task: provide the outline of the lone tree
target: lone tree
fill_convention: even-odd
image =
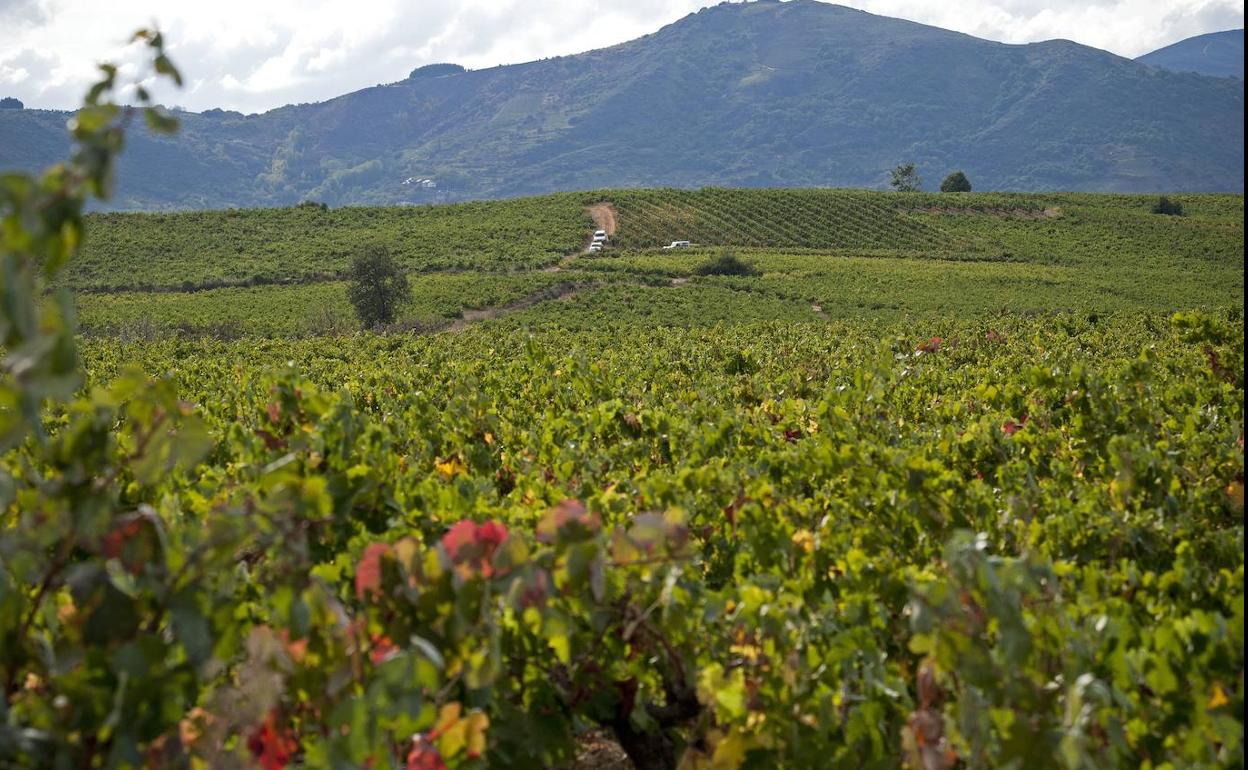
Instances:
[[[391,253],[383,249],[371,248],[358,253],[354,259],[349,274],[348,297],[361,324],[367,329],[393,323],[396,319],[400,305],[409,295],[409,285],[406,277],[400,270]]]
[[[910,162],[899,165],[890,172],[890,185],[896,192],[917,192],[922,190],[922,181],[918,174],[914,163]]]
[[[942,183],[940,189],[942,193],[960,193],[972,191],[972,186],[969,180],[963,172],[959,170],[948,175]]]

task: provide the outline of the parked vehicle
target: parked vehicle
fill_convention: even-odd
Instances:
[[[589,251],[592,253],[598,253],[603,250],[603,246],[601,242],[593,242],[589,247]]]
[[[663,250],[685,249],[690,248],[691,242],[681,240],[683,241],[674,241],[669,245],[663,247]]]

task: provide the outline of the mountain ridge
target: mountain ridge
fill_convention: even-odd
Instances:
[[[1244,28],[1199,35],[1186,39],[1136,58],[1138,62],[1176,72],[1189,72],[1214,77],[1232,77],[1244,80]]]
[[[184,114],[182,136],[171,140],[136,136],[124,160],[119,208],[196,208],[288,204],[311,198],[336,205],[418,203],[444,199],[503,197],[563,190],[643,186],[884,186],[892,164],[915,159],[931,188],[944,173],[961,167],[979,189],[1123,191],[1243,191],[1243,83],[1168,72],[1065,40],[1013,45],[810,0],[713,5],[635,40],[586,53],[378,85],[318,103],[285,106],[260,114]],[[0,166],[38,167],[39,156],[63,150],[63,116],[27,110],[0,116]],[[439,190],[411,190],[404,180],[436,178]]]

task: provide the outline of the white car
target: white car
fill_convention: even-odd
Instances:
[[[590,245],[588,250],[592,253],[598,253],[602,251],[603,247],[601,242],[595,242]]]
[[[685,241],[674,241],[669,245],[663,247],[663,250],[685,249],[690,248],[691,244],[689,241]]]
[[[594,233],[594,241],[603,241],[607,240],[608,236],[607,232],[603,230],[599,230]]]

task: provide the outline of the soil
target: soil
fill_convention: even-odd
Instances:
[[[607,202],[602,202],[588,207],[588,212],[595,223],[598,229],[603,230],[607,233],[608,237],[613,237],[617,229],[617,212],[613,203]]]

